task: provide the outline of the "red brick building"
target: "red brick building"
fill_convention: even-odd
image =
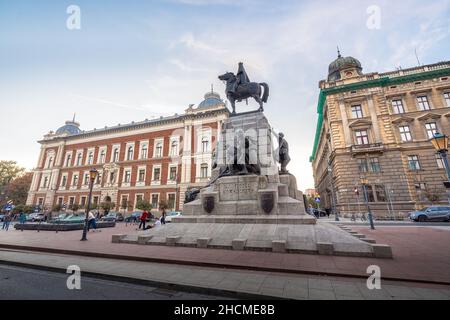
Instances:
[[[41,150],[28,197],[27,204],[49,209],[58,204],[77,204],[83,207],[87,204],[89,189],[89,169],[96,168],[99,173],[93,189],[93,202],[98,204],[109,199],[116,204],[118,210],[134,211],[138,199],[149,200],[155,209],[160,200],[165,199],[173,209],[181,210],[184,199],[184,192],[190,187],[204,186],[210,178],[211,173],[212,157],[222,121],[228,117],[229,112],[218,94],[210,91],[197,107],[191,106],[182,114],[123,125],[87,131],[80,130],[80,124],[74,121],[69,121],[55,132],[50,132],[40,142]],[[127,203],[128,209],[122,208],[122,203]]]

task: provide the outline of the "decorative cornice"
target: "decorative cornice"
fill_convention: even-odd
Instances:
[[[220,109],[196,113],[192,114],[186,114],[167,117],[151,120],[147,120],[140,122],[132,122],[131,124],[121,125],[116,126],[108,128],[100,129],[96,129],[88,131],[84,131],[79,134],[67,136],[55,136],[57,137],[41,140],[37,142],[43,144],[49,143],[53,143],[57,141],[68,141],[74,139],[80,139],[87,138],[103,134],[110,134],[152,127],[170,124],[181,122],[188,120],[204,119],[213,116],[224,114],[229,115],[230,113],[228,109],[225,107]]]

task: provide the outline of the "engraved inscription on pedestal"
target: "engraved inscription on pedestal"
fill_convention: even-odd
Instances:
[[[258,183],[254,182],[236,181],[237,182],[223,183],[219,184],[219,196],[221,201],[226,201],[249,200],[257,200]]]

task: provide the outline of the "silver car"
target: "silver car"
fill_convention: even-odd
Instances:
[[[411,220],[418,221],[418,222],[435,221],[450,221],[450,206],[429,206],[431,207],[426,207],[421,210],[411,212],[409,216]]]

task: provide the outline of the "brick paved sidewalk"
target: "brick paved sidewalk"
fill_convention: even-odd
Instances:
[[[0,247],[10,247],[37,250],[52,250],[58,253],[66,253],[104,257],[111,257],[123,259],[194,265],[295,273],[367,277],[366,270],[369,265],[377,265],[381,267],[383,279],[396,279],[408,281],[420,281],[450,284],[450,229],[403,227],[379,227],[374,232],[364,227],[352,227],[356,231],[366,234],[380,243],[390,244],[394,253],[394,259],[382,259],[327,256],[300,254],[288,254],[265,252],[257,252],[158,246],[147,246],[128,244],[111,244],[111,234],[128,233],[135,233],[136,226],[132,225],[118,224],[116,228],[104,229],[100,232],[89,233],[87,242],[80,242],[81,231],[63,232],[9,231],[0,231]]]
[[[277,273],[224,269],[129,261],[115,260],[100,258],[12,251],[0,251],[0,263],[5,262],[12,264],[37,267],[54,271],[65,272],[68,266],[75,265],[80,267],[82,276],[99,276],[106,279],[181,290],[189,292],[204,293],[244,299],[275,298],[303,300],[307,299],[314,300],[398,300],[421,300],[425,299],[440,300],[450,300],[450,286],[422,285],[413,286],[382,281],[380,290],[369,290],[364,279],[358,279],[296,275]],[[28,284],[24,284],[22,290],[26,290]],[[64,280],[60,286],[66,285]]]

